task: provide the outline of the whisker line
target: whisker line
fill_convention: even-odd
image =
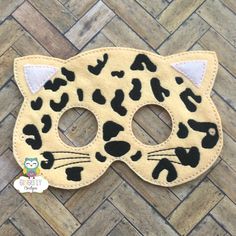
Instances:
[[[78,161],[80,162],[75,162],[69,163],[55,167],[53,168],[56,169],[66,166],[76,164],[88,162],[91,162],[89,161]]]
[[[156,153],[164,151],[173,150],[177,148],[167,148],[169,149],[164,149],[150,152],[148,154]],[[186,149],[191,149],[189,148],[183,148]]]

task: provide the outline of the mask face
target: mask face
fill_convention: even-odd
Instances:
[[[30,156],[36,157],[40,164],[41,172],[52,186],[63,188],[78,188],[90,184],[100,177],[114,161],[120,160],[125,162],[132,170],[144,180],[153,184],[165,186],[174,186],[192,180],[210,168],[220,153],[222,146],[222,129],[219,115],[210,97],[211,91],[217,71],[217,59],[214,52],[201,51],[189,52],[164,57],[145,51],[123,48],[104,48],[82,53],[66,61],[59,59],[41,56],[31,56],[15,59],[15,79],[24,97],[24,101],[17,119],[14,131],[13,144],[14,155],[18,163],[23,167],[25,157]],[[166,109],[172,118],[172,132],[166,141],[154,146],[146,145],[137,140],[132,131],[131,125],[134,114],[139,108],[148,104],[156,104]],[[61,114],[73,107],[81,107],[90,110],[96,117],[98,124],[98,133],[91,143],[83,147],[70,147],[60,139],[58,132],[58,125]]]

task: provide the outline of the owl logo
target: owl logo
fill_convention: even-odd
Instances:
[[[38,158],[25,158],[24,165],[23,174],[29,177],[33,177],[33,178],[40,173],[39,164],[38,160],[36,159]]]

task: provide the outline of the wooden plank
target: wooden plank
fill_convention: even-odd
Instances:
[[[114,0],[105,0],[104,2],[112,9],[114,10],[117,15],[121,18],[138,34],[150,45],[155,49],[168,37],[168,32],[152,17],[135,1],[133,0],[122,0],[118,1]]]
[[[76,189],[61,189],[59,188],[49,187],[49,190],[56,196],[58,200],[64,204],[65,204],[65,202],[69,200],[71,197],[76,191]]]
[[[128,222],[125,218],[121,220],[119,224],[116,225],[108,235],[109,236],[119,236],[123,235],[126,236],[124,235],[131,236],[141,236],[141,234]]]
[[[8,79],[13,76],[13,63],[15,58],[19,56],[16,51],[11,48],[9,48],[0,58],[0,68],[1,66],[0,75],[0,87],[5,84]]]
[[[230,44],[221,36],[215,31],[211,28],[199,41],[200,45],[209,50],[215,51],[216,52],[220,63],[228,70],[234,75],[236,76],[236,63],[232,63],[232,61],[236,61],[236,51],[234,47]]]
[[[236,235],[236,219],[235,215],[236,211],[236,205],[226,197],[224,197],[222,201],[211,211],[211,213],[216,220],[221,223],[226,230],[233,235]]]
[[[221,159],[219,157],[210,169],[209,169],[197,178],[186,183],[175,187],[171,188],[172,192],[176,195],[182,200],[184,200],[194,189],[198,187],[199,183],[204,179],[205,179],[209,172],[211,172],[214,167],[219,163]]]
[[[38,43],[31,35],[26,32],[11,46],[22,56],[24,56],[36,54],[37,56],[37,54],[49,56],[50,55],[43,46]]]
[[[102,177],[101,177],[94,183],[88,186],[78,190],[66,204],[65,206],[67,207],[80,222],[84,222],[96,209],[114,190],[116,188],[117,188],[122,181],[120,177],[110,168],[109,168]]]
[[[69,0],[57,0],[63,4],[66,4],[68,1]]]
[[[107,25],[102,31],[107,38],[116,46],[121,47],[130,47],[147,50],[150,51],[150,47],[132,30],[119,18],[115,17]]]
[[[102,29],[105,24],[107,24],[114,15],[114,14],[103,2],[99,2],[94,6],[87,12],[85,16],[84,16],[67,32],[65,36],[78,48],[81,49],[89,40]]]
[[[49,226],[36,212],[28,203],[24,203],[10,218],[10,220],[19,230],[23,235],[38,235],[51,236],[55,236],[56,234]]]
[[[24,0],[1,0],[0,5],[0,23],[11,14]]]
[[[224,131],[225,130],[235,141],[236,139],[236,128],[235,130],[236,125],[236,121],[235,117],[236,115],[236,111],[235,111],[229,106],[216,94],[212,96],[213,101],[215,104],[220,115]]]
[[[92,141],[92,139],[96,136],[97,130],[97,122],[95,116],[90,112],[86,110],[66,131],[65,133],[64,133],[69,140],[76,146],[83,146],[87,144]]]
[[[0,225],[2,225],[16,210],[24,201],[23,199],[11,185],[9,185],[1,192],[0,197]]]
[[[0,184],[0,191],[17,175],[20,173],[21,169],[14,158],[13,155],[12,151],[8,149],[8,150],[3,153],[0,157],[0,166],[5,168],[3,168],[1,169],[0,176],[1,181]]]
[[[1,44],[0,51],[0,55],[2,55],[19,37],[23,34],[23,30],[22,28],[14,19],[10,18],[9,18],[0,25],[0,46]]]
[[[113,193],[109,198],[109,199],[118,210],[144,235],[157,235],[157,233],[162,236],[169,235],[178,235],[175,232],[162,217],[135,192],[131,187],[124,183],[119,186]]]
[[[165,140],[169,137],[171,131],[169,127],[157,116],[146,106],[144,106],[135,114],[134,119],[155,141],[159,143],[164,141]]]
[[[20,104],[23,98],[19,90],[16,86],[12,81],[9,81],[0,91],[0,101],[5,101],[0,103],[0,122],[1,122],[3,118],[7,116],[18,104]]]
[[[61,116],[61,117],[59,121],[59,127],[63,132],[70,127],[75,120],[81,115],[83,111],[78,109],[79,108],[72,108],[68,110]]]
[[[234,45],[236,44],[236,31],[235,29],[236,15],[224,5],[221,1],[217,0],[207,0],[202,5],[197,11],[198,14],[207,22],[218,32],[222,35],[230,42]]]
[[[114,44],[106,37],[105,36],[102,32],[101,32],[97,34],[94,38],[90,40],[88,44],[83,47],[82,51],[90,50],[93,49],[103,47],[114,47]]]
[[[219,64],[219,69],[216,78],[215,83],[213,88],[226,102],[236,110],[236,92],[235,94],[236,88],[236,81],[234,77],[225,69],[220,65]]]
[[[221,2],[225,5],[232,11],[235,13],[236,13],[236,1],[232,0],[221,0]]]
[[[24,26],[26,30],[36,38],[49,52],[52,56],[64,59],[68,58],[76,54],[77,51],[70,42],[63,37],[56,28],[55,28],[37,11],[27,2],[23,3],[12,15]]]
[[[165,217],[170,214],[170,213],[179,203],[180,202],[178,198],[167,188],[162,188],[146,182],[139,177],[124,163],[118,162],[116,162],[112,164],[112,168],[114,168],[117,173],[123,178],[141,195],[159,212]]]
[[[168,3],[164,0],[157,1],[155,0],[137,0],[138,3],[155,18],[168,6]]]
[[[80,224],[79,223],[73,216],[55,197],[49,190],[47,190],[40,194],[34,194],[28,193],[24,194],[24,196],[27,200],[33,207],[45,220],[59,235],[71,235],[75,230],[79,228]]]
[[[0,227],[0,235],[7,236],[20,236],[21,234],[19,232],[12,223],[8,220]]]
[[[75,16],[79,19],[80,18],[99,0],[80,0],[79,4],[78,5],[78,0],[69,0],[65,5],[73,14]]]
[[[172,126],[172,122],[171,118],[169,114],[166,110],[163,110],[159,115],[160,119],[166,123],[171,129]]]
[[[76,145],[71,142],[64,134],[64,133],[59,130],[58,134],[59,132],[59,136],[64,143],[70,146],[75,147]]]
[[[167,55],[185,51],[192,47],[195,42],[208,30],[210,26],[196,14],[193,14],[190,18],[183,23],[176,32],[169,37],[161,46],[158,50],[158,52],[162,55]]]
[[[235,203],[236,203],[236,172],[231,169],[224,161],[221,161],[214,169],[209,175],[209,177],[214,183],[216,185],[225,192],[230,199]]]
[[[29,0],[30,3],[44,16],[61,32],[64,33],[69,30],[76,21],[76,18],[71,14],[69,10],[56,0],[50,0],[52,1],[44,0],[39,0],[41,1],[35,0]]]
[[[2,154],[7,148],[11,147],[12,143],[12,135],[15,122],[15,118],[11,115],[8,115],[0,124],[0,138],[1,142],[0,143],[0,154]]]
[[[74,234],[75,236],[82,235],[95,235],[104,236],[108,234],[111,230],[123,217],[120,213],[112,204],[107,201],[105,202],[104,202],[90,218],[89,220],[85,222],[79,230]]]
[[[210,216],[209,215],[205,217],[205,218],[200,224],[195,227],[193,231],[188,235],[190,236],[198,236],[202,235],[213,236],[227,236],[227,232]]]
[[[146,132],[133,120],[132,121],[132,130],[135,137],[139,140],[145,144],[150,145],[154,145],[158,143]]]
[[[197,8],[205,1],[203,0],[188,1],[184,0],[180,0],[176,1],[172,1],[170,5],[163,11],[157,19],[158,19],[158,22],[164,26],[168,31],[172,32],[178,28]]]
[[[178,206],[172,214],[168,218],[169,221],[178,232],[182,235],[187,235],[192,228],[219,202],[223,196],[222,192],[216,187],[208,180],[206,180],[200,184],[198,188],[194,190],[190,196]]]
[[[15,117],[13,118],[17,118],[20,108],[22,104],[21,102],[20,104],[19,104],[12,110],[10,114],[11,114]]]
[[[223,149],[221,153],[221,156],[227,164],[229,166],[235,170],[236,172],[236,160],[235,156],[236,150],[236,144],[232,139],[232,138],[225,133],[224,134],[224,142]]]

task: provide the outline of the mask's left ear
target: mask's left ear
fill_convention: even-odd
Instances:
[[[173,69],[187,80],[188,80],[198,89],[203,93],[208,94],[211,92],[214,82],[218,68],[218,62],[217,57],[215,52],[209,51],[190,51],[192,52],[187,52],[174,55],[166,57],[166,60],[168,60],[169,64]]]
[[[16,82],[20,89],[24,97],[30,97],[40,91],[40,90],[48,80],[51,80],[60,70],[63,63],[63,60],[53,58],[44,56],[25,56],[27,57],[16,58],[14,61],[14,74]]]

